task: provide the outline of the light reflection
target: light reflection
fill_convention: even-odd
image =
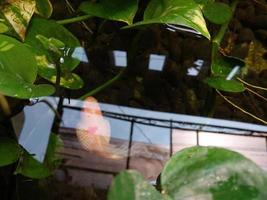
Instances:
[[[127,52],[123,51],[115,50],[113,52],[114,61],[114,65],[118,67],[126,67],[127,65]]]
[[[114,159],[118,159],[126,156],[127,148],[126,144],[119,147],[119,148],[114,145],[110,144],[111,132],[110,125],[108,121],[103,117],[100,107],[96,99],[92,97],[88,97],[85,101],[83,110],[81,113],[81,121],[77,125],[77,129],[76,133],[79,141],[84,150],[91,152],[97,153],[99,155],[109,158]]]
[[[162,71],[163,68],[165,63],[166,57],[165,55],[160,55],[152,54],[150,55],[149,64],[149,69],[152,70],[158,71]]]
[[[192,76],[198,76],[198,75],[200,72],[204,64],[204,60],[199,59],[195,61],[194,64],[196,66],[194,66],[190,68],[188,68],[187,75]]]
[[[235,66],[232,70],[228,75],[226,78],[226,80],[231,80],[234,76],[238,74],[240,69],[240,66]]]
[[[80,61],[87,63],[89,62],[89,60],[86,53],[85,49],[82,47],[76,47],[73,52],[71,56],[73,58],[75,58],[79,60]]]

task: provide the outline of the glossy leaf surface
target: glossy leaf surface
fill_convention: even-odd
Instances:
[[[244,85],[241,83],[235,80],[226,80],[225,77],[210,77],[208,78],[207,78],[203,81],[205,82],[211,87],[217,89],[221,91],[230,92],[243,92],[245,89]]]
[[[61,76],[60,83],[61,86],[70,89],[79,89],[83,87],[83,80],[76,74],[65,70],[61,72]],[[52,83],[56,83],[56,69],[54,68],[49,68],[44,66],[46,65],[40,65],[38,70],[38,74],[42,77],[52,82]]]
[[[79,41],[74,35],[62,26],[56,23],[55,21],[38,18],[33,18],[30,26],[28,32],[25,42],[31,46],[32,46],[38,56],[42,56],[45,55],[50,63],[51,64],[53,64],[57,61],[54,61],[52,57],[47,50],[39,40],[36,36],[39,35],[45,36],[47,38],[54,38],[63,42],[66,46],[66,48],[69,48],[71,54],[71,49],[73,49],[80,46]],[[79,63],[80,62],[76,59],[70,57],[66,57],[63,66],[63,68],[67,69],[71,71],[77,67]],[[37,64],[40,65],[40,63]]]
[[[14,97],[22,99],[26,99],[44,96],[48,96],[53,94],[55,91],[54,87],[51,85],[45,84],[35,85],[31,83],[29,83],[19,77],[17,77],[13,74],[4,72],[0,72],[0,92],[5,95],[7,96]]]
[[[214,200],[236,199],[249,200],[253,199],[260,200],[267,199],[267,193],[266,189],[267,179],[266,173],[259,167],[251,161],[247,159],[240,154],[226,149],[214,147],[195,147],[191,148],[188,148],[181,151],[174,155],[166,164],[161,175],[161,184],[165,193],[169,195],[172,199],[181,200],[197,199]]]
[[[82,3],[80,7],[80,10],[87,14],[98,17],[111,20],[120,21],[124,22],[128,24],[132,24],[133,23],[133,19],[137,11],[138,5],[138,4],[137,0],[126,0],[128,1],[122,0],[102,0],[94,2],[92,1],[87,1]]]
[[[29,23],[34,13],[36,4],[35,5],[35,0],[22,0],[24,1],[18,0],[6,0],[6,1],[2,3],[0,1],[0,8],[1,12],[14,30],[21,40],[24,40]]]
[[[0,35],[0,72],[7,72],[13,74],[14,74],[14,78],[18,77],[25,81],[25,82],[32,83],[35,81],[37,74],[37,64],[35,58],[35,54],[24,44],[20,42],[13,38],[4,35]]]
[[[210,39],[210,35],[208,30],[200,8],[198,4],[193,0],[152,0],[148,5],[147,9],[145,11],[144,16],[144,20],[140,22],[134,24],[133,26],[150,24],[157,23],[165,23],[179,25],[188,27],[194,29],[205,37]]]
[[[53,21],[51,21],[37,18],[32,20],[32,26],[30,27],[28,35],[26,39],[26,43],[30,44],[36,52],[36,57],[38,68],[38,74],[42,77],[54,83],[56,82],[56,64],[59,64],[59,62],[54,60],[55,57],[60,57],[60,53],[64,59],[64,63],[60,65],[62,73],[61,74],[61,80],[60,85],[67,88],[72,89],[78,89],[83,86],[83,82],[81,78],[77,75],[70,72],[77,67],[80,61],[76,59],[71,57],[71,55],[76,47],[80,46],[79,42],[76,37],[72,35],[69,31],[62,26]],[[53,48],[57,48],[52,52],[51,44],[47,44],[50,42],[54,43]]]
[[[244,67],[245,63],[244,61],[238,58],[225,56],[222,57],[220,56],[216,57],[215,57],[213,61],[211,66],[212,74],[214,74],[216,76],[221,76],[226,77],[231,72],[234,67],[239,66],[240,68]]]
[[[36,8],[35,12],[40,15],[44,17],[48,18],[52,15],[53,9],[53,7],[50,1],[51,0],[35,0],[36,2]]]
[[[0,137],[0,167],[2,167],[13,163],[17,161],[19,158],[21,150],[19,146],[16,141],[9,138],[4,137]]]
[[[120,174],[116,176],[113,182],[109,191],[108,198],[108,200],[148,200],[146,199],[153,200],[159,200],[163,199],[158,191],[145,180],[143,178],[138,172],[132,170],[128,170],[128,171],[121,172]]]
[[[223,24],[230,20],[232,16],[232,12],[231,8],[227,4],[219,2],[212,2],[206,4],[203,9],[204,16],[211,22],[217,24]]]

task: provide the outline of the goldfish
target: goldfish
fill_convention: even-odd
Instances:
[[[108,158],[114,159],[118,159],[123,157],[127,155],[127,144],[125,144],[120,147],[119,148],[112,144],[110,144],[111,130],[109,122],[103,116],[101,109],[97,100],[93,97],[88,97],[84,102],[84,107],[81,112],[81,119],[77,125],[76,134],[79,142],[82,148],[87,151],[96,153],[98,155]]]

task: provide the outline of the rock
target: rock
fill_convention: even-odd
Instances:
[[[255,29],[267,29],[267,15],[257,15],[259,16],[255,16],[251,18],[248,18],[248,22],[251,27]]]
[[[252,41],[254,38],[254,34],[252,30],[248,28],[242,28],[239,33],[237,39],[239,43],[248,42]]]
[[[229,29],[233,30],[235,32],[236,31],[240,31],[241,27],[242,29],[242,24],[240,22],[237,18],[233,18],[230,23],[229,25]]]
[[[211,52],[211,42],[209,40],[203,39],[201,40],[200,40],[196,42],[194,47],[192,47],[192,49],[194,53],[195,56],[200,59],[206,60],[210,60]]]
[[[267,30],[260,29],[256,31],[255,30],[255,34],[258,39],[267,47]]]
[[[178,86],[179,82],[179,79],[180,81],[182,75],[183,75],[181,66],[178,65],[173,61],[169,59],[168,59],[166,63],[163,71],[163,75],[166,80],[171,84],[175,86]]]
[[[231,54],[231,56],[237,57],[243,59],[247,56],[249,48],[249,45],[246,43],[241,43],[243,44],[236,45],[232,51]]]
[[[248,18],[247,17],[245,10],[238,8],[237,7],[235,14],[236,18],[240,21],[244,21]]]

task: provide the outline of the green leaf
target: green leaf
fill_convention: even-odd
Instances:
[[[4,137],[0,137],[0,167],[1,167],[12,164],[12,163],[16,162],[19,158],[21,150],[17,142],[16,141],[9,138]]]
[[[266,191],[267,177],[265,171],[249,160],[240,154],[226,149],[214,147],[191,147],[183,150],[174,155],[166,164],[161,175],[161,183],[164,193],[168,194],[172,199],[181,200],[197,199],[214,200],[248,200],[255,199],[260,200],[267,199],[267,189]]]
[[[211,87],[222,91],[229,92],[243,92],[245,89],[244,85],[241,83],[235,80],[226,80],[225,77],[211,77],[207,78],[203,81],[206,83]]]
[[[35,0],[36,2],[36,7],[35,12],[40,15],[44,17],[48,18],[52,15],[53,9],[53,7],[50,1],[48,0]]]
[[[10,37],[4,35],[0,35],[0,92],[7,96],[15,97],[25,99],[36,97],[45,96],[50,95],[54,93],[54,88],[50,85],[34,85],[33,82],[35,81],[37,74],[37,63],[35,57],[35,55],[28,46]]]
[[[79,9],[85,13],[90,15],[95,16],[106,19],[125,22],[125,23],[129,24],[133,24],[133,19],[137,11],[138,5],[138,1],[136,0],[103,0],[95,2],[89,1],[84,2],[80,5]]]
[[[75,48],[80,46],[78,39],[74,36],[66,29],[62,26],[58,24],[54,21],[37,18],[33,18],[28,34],[25,41],[27,44],[31,45],[36,53],[36,57],[38,68],[38,74],[45,79],[50,81],[54,83],[56,82],[56,69],[55,65],[58,61],[53,60],[55,56],[51,55],[56,52],[51,52],[51,44],[54,48],[58,48],[58,51],[62,51],[63,44],[65,47],[64,51],[68,52],[64,57],[64,62],[61,66],[62,75],[61,80],[61,86],[71,89],[78,89],[83,86],[83,82],[79,76],[70,72],[77,67],[80,62],[76,59],[71,57],[72,52]]]
[[[47,50],[39,40],[36,36],[39,35],[45,36],[47,38],[53,38],[59,40],[65,44],[68,49],[69,47],[71,54],[71,50],[77,47],[81,46],[78,39],[70,32],[62,26],[55,22],[55,21],[38,18],[34,17],[31,22],[25,42],[31,46],[32,46],[38,56],[42,56],[44,55],[46,56],[48,61],[51,62],[51,60],[53,60],[51,56]],[[69,57],[67,57],[62,67],[71,71],[77,67],[80,62],[76,59]],[[53,61],[55,62],[51,64],[53,64],[57,61]]]
[[[161,195],[156,190],[154,187],[144,180],[142,176],[137,172],[133,170],[130,170],[122,172],[120,174],[115,177],[109,190],[108,196],[108,200],[159,200],[163,199]]]
[[[127,27],[132,27],[136,26],[157,23],[165,23],[179,25],[188,27],[193,29],[197,31],[210,40],[210,35],[208,30],[200,8],[198,4],[193,0],[151,0],[144,14],[144,20],[136,23],[132,26]]]
[[[35,54],[24,44],[20,42],[13,38],[4,35],[0,35],[0,72],[7,72],[15,75],[13,76],[15,77],[19,77],[26,82],[31,83],[35,81],[37,74],[37,63],[35,59]]]
[[[59,165],[61,160],[56,154],[57,150],[62,147],[62,142],[59,137],[52,133],[50,137],[49,143],[47,149],[46,155],[44,163],[41,163],[33,158],[31,155],[26,152],[24,153],[22,161],[20,162],[16,172],[30,178],[39,179],[45,178],[51,176],[53,172]]]
[[[227,22],[231,19],[232,15],[232,11],[229,5],[225,4],[226,3],[216,2],[206,3],[203,9],[204,16],[211,22],[217,24],[223,24]]]
[[[52,175],[52,172],[46,167],[41,163],[33,158],[31,155],[26,152],[24,152],[22,162],[21,160],[20,164],[15,173],[17,174],[21,174],[27,177],[36,179],[40,179],[45,178]]]
[[[232,70],[235,66],[244,67],[245,63],[244,61],[240,59],[235,57],[225,56],[222,57],[218,56],[219,57],[215,57],[213,63],[212,61],[211,70],[213,75],[217,76],[221,76],[226,77]]]
[[[34,13],[35,7],[35,0],[22,0],[24,1],[18,0],[6,0],[6,1],[0,4],[0,8],[1,12],[14,30],[21,40],[24,40],[28,25]]]
[[[45,84],[35,85],[31,83],[29,83],[17,76],[11,73],[3,72],[0,71],[0,92],[5,95],[22,99],[26,99],[44,96],[48,96],[53,94],[55,91],[54,87],[51,85]]]
[[[83,87],[83,80],[76,74],[65,70],[61,72],[61,74],[60,85],[66,88],[71,89],[79,89]],[[46,64],[43,62],[47,62],[45,59],[45,57],[38,57],[39,63],[44,63],[45,64],[39,65],[38,73],[39,75],[47,80],[51,81],[52,83],[56,83],[56,70],[54,65],[49,65],[49,63],[46,63]],[[44,60],[41,60],[42,59]]]
[[[0,33],[5,33],[9,31],[9,27],[4,23],[0,22]]]

